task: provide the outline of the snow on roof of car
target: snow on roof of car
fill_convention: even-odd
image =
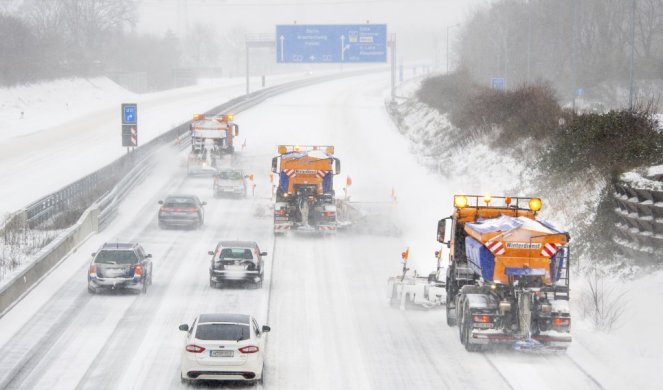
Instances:
[[[200,314],[198,324],[205,323],[224,322],[233,323],[250,324],[250,316],[246,314],[222,313],[206,313],[204,314]]]
[[[258,246],[256,242],[252,241],[220,241],[220,245],[223,247],[229,247],[248,248],[258,248]]]
[[[106,250],[121,250],[132,249],[138,244],[134,243],[104,243],[101,249]]]

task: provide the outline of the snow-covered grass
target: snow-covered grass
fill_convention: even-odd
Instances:
[[[17,227],[19,228],[6,228],[0,238],[0,287],[8,280],[23,270],[38,253],[43,248],[62,232],[62,230],[36,230]]]
[[[88,78],[71,78],[0,89],[0,140],[28,134],[59,125],[69,120],[126,100],[130,101],[136,99],[136,95],[122,88],[106,77]]]

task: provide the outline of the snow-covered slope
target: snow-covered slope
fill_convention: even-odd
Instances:
[[[410,147],[421,163],[440,175],[455,193],[539,195],[544,201],[543,216],[562,225],[571,232],[572,242],[593,219],[600,193],[609,183],[593,172],[582,172],[554,185],[544,182],[545,172],[535,168],[536,156],[531,152],[534,140],[514,145],[511,150],[490,148],[491,138],[500,136],[498,128],[488,135],[474,136],[452,126],[445,115],[417,101],[413,94],[418,87],[417,83],[409,83],[399,95],[411,96],[390,109],[400,131],[410,142]],[[657,367],[663,364],[663,336],[658,330],[659,321],[663,316],[654,309],[663,299],[663,271],[634,268],[624,269],[596,267],[600,277],[593,279],[593,273],[580,273],[579,269],[590,270],[597,260],[590,252],[583,258],[576,257],[573,266],[571,307],[573,312],[575,342],[567,353],[593,375],[602,378],[602,384],[610,388],[656,388]],[[629,173],[622,178],[644,185],[651,189],[660,188],[660,183],[647,179],[636,173]],[[648,170],[649,176],[662,170],[658,166]],[[642,275],[637,278],[623,278],[623,274]],[[598,301],[601,314],[597,313],[594,301]],[[611,328],[609,316],[616,315]]]

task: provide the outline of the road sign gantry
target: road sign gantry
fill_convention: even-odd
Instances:
[[[276,55],[278,63],[383,63],[387,61],[387,24],[360,24],[358,25],[276,25]]]

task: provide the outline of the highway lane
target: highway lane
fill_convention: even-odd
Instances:
[[[510,353],[469,354],[458,341],[458,329],[446,327],[443,310],[401,311],[387,305],[386,280],[400,269],[399,253],[407,246],[412,246],[413,264],[423,271],[432,264],[434,220],[445,213],[454,185],[425,171],[416,162],[383,110],[387,78],[379,75],[313,86],[274,98],[236,118],[248,138],[247,149],[239,152],[245,171],[256,175],[257,199],[237,200],[211,199],[211,181],[200,178],[184,178],[183,169],[172,166],[174,155],[159,173],[162,186],[147,183],[136,190],[143,197],[122,213],[113,226],[85,245],[69,261],[80,263],[33,315],[24,317],[21,329],[1,345],[0,380],[9,388],[179,388],[179,357],[183,344],[177,326],[201,311],[231,311],[252,312],[262,320],[268,319],[274,331],[268,336],[265,388],[288,389],[321,389],[480,388],[553,388],[560,382],[571,388],[595,387],[584,373],[562,356],[544,357]],[[404,235],[400,237],[340,234],[335,237],[307,237],[294,234],[272,241],[270,214],[260,216],[269,195],[268,166],[278,143],[302,143],[335,144],[345,172],[353,178],[352,197],[362,200],[388,200],[391,188],[396,186],[399,196],[397,211]],[[88,296],[85,287],[86,254],[102,241],[118,238],[139,240],[155,258],[155,284],[146,296],[120,295]],[[209,289],[206,253],[220,237],[256,239],[269,254],[268,267],[274,265],[273,276],[261,290]],[[160,231],[156,225],[156,201],[167,192],[194,192],[209,201],[205,228],[198,231]],[[338,194],[345,178],[345,173],[335,180]],[[19,304],[13,310],[28,310]]]

